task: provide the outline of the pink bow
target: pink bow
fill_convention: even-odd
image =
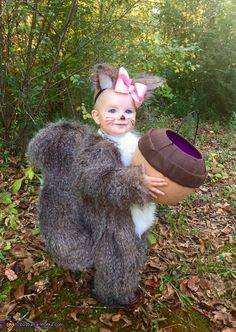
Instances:
[[[139,107],[143,103],[145,94],[147,90],[147,86],[141,83],[136,83],[132,84],[132,79],[130,79],[128,73],[125,68],[121,67],[119,70],[118,77],[115,87],[114,91],[121,93],[130,94],[133,100],[136,107]]]

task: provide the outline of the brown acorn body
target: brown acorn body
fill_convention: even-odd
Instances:
[[[173,205],[178,203],[184,199],[194,191],[194,188],[186,187],[183,186],[173,181],[152,167],[147,161],[142,154],[138,147],[137,148],[132,159],[132,164],[135,165],[139,165],[144,164],[146,174],[150,176],[156,177],[165,178],[168,183],[168,186],[160,188],[165,194],[165,196],[163,196],[159,195],[157,199],[155,201],[160,204],[164,204]]]
[[[182,136],[168,129],[152,129],[142,136],[139,141],[138,146],[133,156],[132,161],[132,165],[139,165],[144,164],[146,174],[150,176],[165,178],[169,184],[165,187],[161,187],[161,190],[166,194],[163,196],[159,195],[156,201],[157,203],[173,205],[183,200],[204,182],[206,175],[205,163],[201,154],[197,149]]]

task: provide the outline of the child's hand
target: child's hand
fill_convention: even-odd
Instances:
[[[152,197],[155,199],[160,195],[164,196],[166,194],[157,188],[160,187],[167,186],[168,184],[165,179],[161,178],[148,176],[149,175],[145,174],[145,170],[144,165],[142,165],[143,179],[144,184],[147,189]]]

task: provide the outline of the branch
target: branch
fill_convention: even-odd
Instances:
[[[99,36],[105,32],[110,28],[116,24],[118,22],[127,14],[139,3],[143,0],[137,0],[137,1],[128,7],[117,19],[113,21],[104,28],[96,33],[92,38],[82,41],[79,44],[72,52],[59,63],[58,62],[57,67],[59,67],[60,66],[72,56],[83,48],[86,47],[94,40]],[[32,78],[31,80],[34,80],[42,76],[46,75],[50,73],[50,70],[49,70],[45,72]]]
[[[71,19],[74,14],[76,5],[77,4],[77,0],[73,0],[63,27],[56,52],[54,56],[54,60],[50,69],[47,73],[49,74],[49,76],[43,88],[41,98],[35,110],[36,114],[37,112],[41,106],[44,100],[46,92],[48,89],[50,85],[55,71],[58,66],[58,63],[57,63],[61,48],[62,48],[62,44],[67,31],[68,27],[71,22]]]

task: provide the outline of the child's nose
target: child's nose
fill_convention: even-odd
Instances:
[[[125,117],[123,113],[120,118],[120,120],[125,120]]]

